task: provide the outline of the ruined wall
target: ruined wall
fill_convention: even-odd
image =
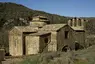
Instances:
[[[52,31],[51,34],[51,41],[49,45],[48,46],[48,51],[57,51],[57,32],[56,31]]]
[[[10,55],[15,56],[23,55],[22,54],[22,36],[20,35],[9,35],[9,49]]]
[[[40,36],[40,44],[39,42],[40,47],[40,51],[41,53],[44,52],[48,52],[48,44],[50,44],[51,40],[51,34],[48,34]]]
[[[57,36],[57,42],[58,48],[57,46],[58,51],[62,51],[62,48],[67,45],[70,47],[68,48],[74,49],[74,42],[73,44],[74,40],[74,36],[73,33],[74,35],[74,30],[69,27],[70,26],[66,26],[64,27],[60,30],[58,31]],[[67,38],[65,38],[65,31],[69,31],[68,32]]]
[[[26,55],[33,54],[38,54],[39,50],[39,36],[29,36],[31,35],[25,37],[26,49]]]

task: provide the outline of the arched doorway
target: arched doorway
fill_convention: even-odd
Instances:
[[[68,48],[68,45],[66,45],[62,48],[62,52],[67,52]]]

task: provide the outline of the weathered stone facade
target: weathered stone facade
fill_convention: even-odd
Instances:
[[[72,18],[74,19],[70,19],[68,22],[68,24],[73,30],[74,28],[74,38],[75,38],[74,42],[76,45],[76,43],[80,45],[81,47],[85,47],[86,46],[85,41],[85,24],[86,20],[77,18]]]
[[[30,25],[28,26],[17,26],[13,28],[13,29],[9,31],[9,51],[12,56],[26,55],[37,54],[39,53],[51,51],[51,52],[54,51],[67,51],[67,49],[72,50],[76,49],[75,48],[75,44],[78,43],[83,46],[84,46],[85,42],[85,36],[84,25],[84,21],[81,21],[80,25],[78,22],[78,21],[76,23],[76,20],[79,20],[77,19],[75,20],[76,19],[71,20],[68,21],[68,25],[66,24],[48,24],[50,23],[47,19],[46,17],[40,16],[36,16],[38,17],[34,17],[32,21],[30,21]]]
[[[15,27],[10,31],[9,32],[9,49],[10,55],[14,56],[23,55],[23,51],[22,53],[23,49],[23,37],[25,33],[27,33],[36,32],[38,28],[35,27],[35,28],[30,27],[26,26],[28,27],[20,26],[22,27],[18,26],[20,27]]]
[[[69,26],[65,24],[49,24],[51,25],[47,25],[40,29],[42,31],[52,32],[51,33],[51,42],[48,47],[48,51],[62,51],[62,50],[64,47],[65,46],[69,45],[68,46],[68,48],[74,49],[73,43],[74,41],[73,35],[74,36],[73,34],[74,30]],[[67,35],[66,33],[67,31]],[[48,30],[48,28],[49,28],[49,29]]]
[[[41,33],[30,34],[25,36],[26,50],[26,55],[32,54],[36,54],[41,53],[44,51],[46,51],[47,53],[48,49],[46,48],[48,45],[49,42],[50,44],[51,36],[50,38],[50,33],[48,32],[39,32]]]

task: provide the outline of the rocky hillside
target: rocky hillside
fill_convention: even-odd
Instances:
[[[44,16],[48,17],[48,18],[51,22],[52,23],[63,23],[67,21],[67,18],[63,16],[60,16],[55,14],[51,14],[41,11],[33,10],[26,7],[22,5],[8,2],[6,3],[0,3],[0,27],[3,27],[1,26],[5,27],[4,26],[2,25],[7,24],[7,28],[11,28],[9,27],[16,25],[21,25],[26,24],[28,23],[24,23],[20,21],[19,22],[19,18],[23,18],[27,20],[31,19],[32,16],[40,15],[44,15]]]

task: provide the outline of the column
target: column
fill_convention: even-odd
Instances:
[[[79,22],[79,18],[77,18],[76,21],[76,26],[78,27],[79,26],[78,23]]]
[[[68,25],[71,26],[71,20],[68,20]]]
[[[75,19],[73,17],[72,22],[72,27],[74,27]]]

